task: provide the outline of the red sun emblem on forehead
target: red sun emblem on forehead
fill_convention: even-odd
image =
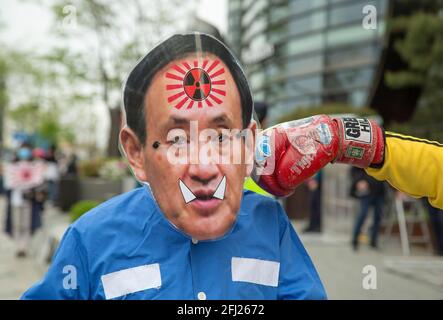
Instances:
[[[167,72],[165,76],[172,81],[166,85],[166,90],[171,92],[168,98],[168,103],[172,104],[175,108],[180,109],[186,105],[186,109],[191,109],[196,103],[200,109],[203,107],[203,101],[208,107],[212,107],[216,104],[221,104],[224,96],[226,96],[226,91],[222,89],[226,83],[226,79],[216,79],[225,72],[224,68],[219,66],[220,60],[215,60],[210,63],[209,60],[204,60],[200,66],[198,61],[193,61],[193,67],[187,62],[183,62],[175,65]]]

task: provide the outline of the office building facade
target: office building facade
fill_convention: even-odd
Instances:
[[[357,108],[366,105],[370,89],[382,50],[389,0],[228,0],[228,33],[229,43],[240,57],[245,67],[255,99],[267,101],[271,107],[269,115],[272,122],[299,107],[312,106],[333,103],[343,103]]]

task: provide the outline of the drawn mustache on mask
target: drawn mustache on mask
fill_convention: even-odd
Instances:
[[[198,198],[186,185],[180,178],[179,181],[179,187],[185,202],[187,204]],[[216,198],[222,200],[224,199],[226,188],[226,176],[223,176],[223,177],[212,196],[212,198]]]

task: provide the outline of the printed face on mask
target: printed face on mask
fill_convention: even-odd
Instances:
[[[140,154],[140,165],[132,168],[140,180],[149,182],[152,191],[163,213],[174,225],[189,235],[199,240],[219,238],[228,232],[233,225],[240,207],[244,180],[252,168],[246,158],[249,154],[245,151],[253,148],[253,142],[248,146],[245,139],[240,135],[230,135],[229,132],[240,132],[243,128],[241,99],[236,84],[227,66],[217,57],[211,54],[199,54],[172,61],[155,75],[145,96],[145,118],[147,138]],[[171,161],[171,154],[177,158],[181,161]],[[253,132],[255,125],[251,124],[249,128]]]

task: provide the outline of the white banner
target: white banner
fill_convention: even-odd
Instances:
[[[36,187],[40,185],[44,182],[45,178],[46,164],[42,162],[18,161],[20,162],[8,163],[4,163],[3,167],[4,177],[4,186],[6,189],[17,190],[27,190]]]

